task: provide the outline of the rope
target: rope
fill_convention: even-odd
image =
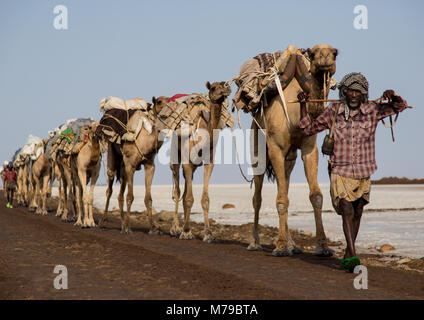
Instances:
[[[251,185],[250,187],[252,187],[252,182],[253,184],[254,178],[253,178],[250,180],[249,181],[243,172],[243,171],[241,167],[238,153],[236,140],[235,137],[233,128],[230,128],[231,130],[234,143],[235,147],[237,163],[241,174],[243,178],[244,178],[246,182],[250,183]]]

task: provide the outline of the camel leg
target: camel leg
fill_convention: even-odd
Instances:
[[[171,168],[173,176],[174,184],[174,188],[172,197],[175,204],[174,211],[174,217],[172,225],[170,231],[171,236],[178,236],[182,233],[182,228],[180,227],[178,215],[178,211],[180,196],[179,178],[179,174],[180,164],[171,164]]]
[[[90,187],[90,189],[88,201],[88,220],[87,225],[90,227],[95,227],[96,225],[94,220],[93,209],[94,190],[97,180],[99,176],[100,168],[100,160],[99,162],[94,170],[93,175],[91,178]]]
[[[154,223],[152,215],[152,206],[151,187],[155,169],[155,166],[153,160],[151,163],[147,163],[144,165],[145,173],[145,196],[144,201],[146,208],[148,219],[150,226],[149,234],[151,235],[156,234],[160,234],[161,232],[160,228]]]
[[[78,202],[76,201],[80,201],[80,206],[82,206],[82,198],[77,198],[78,194],[78,192],[77,188],[79,188],[78,184],[78,180],[73,178],[71,172],[69,172],[69,177],[70,185],[68,193],[68,197],[71,201],[73,210],[73,216],[67,220],[71,222],[77,220],[77,208]]]
[[[58,207],[56,212],[56,216],[61,216],[63,213],[63,206],[62,187],[62,180],[60,172],[57,167],[55,171],[56,176],[58,191]]]
[[[35,193],[34,198],[35,196],[36,210],[35,214],[42,214],[42,198],[41,194],[42,190],[42,184],[41,186],[42,181],[42,177],[38,178],[38,176],[35,180]]]
[[[36,182],[34,178],[32,178],[30,182],[31,189],[30,189],[29,193],[29,197],[30,201],[29,210],[33,212],[35,211],[37,207],[36,198],[37,193],[36,190]]]
[[[290,179],[291,173],[295,165],[297,156],[297,149],[293,149],[295,150],[290,150],[290,151],[286,157],[285,162],[285,166],[286,188],[286,193],[287,195],[289,191]],[[297,254],[303,253],[303,250],[295,244],[294,240],[292,239],[290,231],[289,231],[287,235],[288,237],[288,245],[292,252],[292,253]]]
[[[83,189],[86,184],[86,177],[85,172],[81,172],[81,170],[78,170],[77,177],[73,177],[74,181],[76,198],[77,208],[77,220],[74,224],[75,226],[79,226],[83,227],[84,226],[83,221],[83,202],[84,193]]]
[[[192,206],[194,202],[194,199],[192,191],[192,181],[194,170],[195,170],[191,164],[183,164],[183,173],[185,180],[185,187],[183,199],[184,217],[184,221],[183,230],[180,235],[179,239],[185,240],[189,240],[194,239],[193,235],[190,228],[190,214]]]
[[[253,206],[254,210],[254,222],[252,230],[252,239],[247,249],[248,250],[253,251],[260,250],[264,250],[260,244],[260,239],[258,231],[259,217],[260,207],[261,209],[262,198],[261,194],[263,185],[264,174],[261,175],[254,175],[254,182],[255,188],[254,195],[252,201]]]
[[[276,247],[271,254],[274,256],[292,256],[292,250],[289,246],[289,242],[288,233],[289,233],[287,219],[288,221],[288,211],[289,201],[287,191],[287,184],[285,174],[285,155],[278,145],[274,144],[272,140],[268,138],[268,154],[276,176],[278,192],[276,202],[277,211],[279,216],[279,232]]]
[[[128,234],[131,233],[130,226],[130,217],[131,207],[134,199],[133,188],[133,181],[135,169],[130,165],[125,165],[125,173],[128,186],[127,194],[126,199],[127,209],[125,213],[121,212],[122,226],[121,234],[122,233]]]
[[[43,177],[43,182],[42,201],[42,215],[47,215],[47,197],[49,189],[49,182],[50,178],[48,175]]]
[[[209,218],[208,218],[210,199],[209,201],[208,189],[210,178],[214,167],[214,163],[204,164],[204,176],[203,189],[201,203],[204,215],[204,234],[203,241],[206,242],[210,243],[215,241],[215,240],[212,235],[212,232],[210,228]]]
[[[316,246],[315,250],[313,254],[319,256],[327,257],[332,256],[334,251],[328,248],[327,239],[324,230],[322,219],[322,211],[323,197],[317,181],[318,159],[318,151],[316,143],[312,146],[306,146],[302,151],[302,159],[304,163],[305,174],[308,182],[310,192],[309,193],[309,198],[311,203],[313,207],[316,227]]]
[[[106,202],[105,207],[102,218],[100,219],[99,224],[100,226],[104,226],[107,223],[108,219],[108,210],[111,196],[113,192],[113,185],[115,174],[115,172],[108,169],[107,173],[108,177],[108,186],[106,192]]]
[[[83,207],[81,221],[82,219],[82,226],[85,227],[89,227],[89,219],[88,215],[89,209],[89,197],[87,189],[87,185],[89,181],[89,178],[87,178],[87,171],[82,169],[78,169],[78,177],[79,177],[82,190],[82,198]]]
[[[64,175],[62,175],[62,190],[61,195],[63,204],[63,208],[61,216],[61,220],[65,221],[67,220],[68,212],[68,188],[70,187],[68,184],[68,182]]]

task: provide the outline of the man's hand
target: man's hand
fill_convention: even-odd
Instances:
[[[302,91],[303,92],[299,92],[299,94],[297,96],[299,103],[304,104],[309,100],[309,95],[306,93]]]
[[[309,95],[306,93],[302,91],[303,92],[299,92],[299,93],[297,96],[298,100],[300,104],[301,118],[302,119],[307,116],[307,112],[306,103],[309,99]]]
[[[389,101],[389,103],[393,101],[397,102],[395,101],[401,100],[398,95],[393,91],[395,90],[388,89],[390,90],[385,90],[382,96],[382,98]]]

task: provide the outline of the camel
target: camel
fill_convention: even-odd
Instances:
[[[133,193],[133,179],[135,171],[140,169],[143,164],[145,171],[145,194],[144,201],[150,226],[149,234],[157,234],[161,232],[159,227],[154,223],[152,215],[152,209],[151,186],[155,168],[154,159],[163,142],[159,138],[159,130],[153,122],[151,133],[143,126],[134,141],[122,141],[121,145],[114,143],[108,142],[107,168],[108,182],[108,187],[106,193],[106,204],[100,223],[103,227],[108,219],[108,210],[110,198],[112,194],[112,188],[115,176],[120,182],[120,189],[118,199],[119,207],[121,218],[121,233],[126,234],[130,233],[130,216],[131,206],[134,198]],[[158,98],[152,97],[153,105],[149,106],[153,109],[153,115],[156,120],[158,114],[169,101],[168,97],[162,96]],[[146,118],[145,114],[141,110],[137,110],[131,117],[128,122],[128,126],[142,117]],[[128,189],[126,198],[127,210],[124,214],[124,192],[128,183]]]
[[[63,203],[62,204],[61,210],[57,209],[56,216],[60,217],[62,221],[70,222],[74,220],[77,210],[76,208],[75,195],[75,186],[73,182],[71,170],[71,155],[66,155],[63,151],[58,151],[56,157],[56,162],[58,169],[57,175],[61,177],[61,191],[59,194],[59,203]],[[71,217],[69,217],[69,199],[72,202],[74,215]]]
[[[39,148],[43,148],[43,152],[40,154],[36,160],[33,160],[32,167],[32,179],[33,191],[32,203],[29,209],[36,208],[36,214],[47,215],[47,198],[48,184],[50,177],[50,163],[45,152],[45,148],[47,144],[48,140],[44,140],[35,146],[35,151]]]
[[[30,188],[29,165],[29,155],[19,154],[15,162],[15,166],[18,168],[17,173],[17,197],[18,205],[29,206],[30,200]]]
[[[47,196],[50,197],[52,193],[52,189],[55,180],[57,181],[58,195],[58,205],[56,213],[58,217],[62,216],[64,209],[64,202],[62,194],[62,175],[59,167],[58,158],[57,146],[56,145],[57,139],[57,135],[53,130],[51,135],[49,131],[50,138],[47,145],[46,149],[46,153],[50,164],[50,170],[51,170],[50,174],[49,187],[48,186]]]
[[[204,165],[204,173],[203,190],[201,202],[204,216],[204,234],[203,241],[210,243],[214,241],[212,234],[208,217],[209,209],[209,198],[208,191],[209,181],[214,167],[213,158],[217,141],[214,137],[214,130],[219,129],[219,125],[223,104],[231,92],[230,87],[224,82],[215,82],[211,84],[207,81],[206,86],[209,91],[210,105],[210,115],[208,121],[201,117],[198,128],[207,131],[210,139],[205,143],[209,143],[209,152],[210,158],[208,163],[204,163],[197,164],[193,163],[191,157],[188,163],[182,164],[183,174],[185,181],[185,186],[183,195],[184,223],[182,229],[179,224],[178,213],[178,205],[180,197],[179,178],[179,171],[181,163],[182,148],[188,148],[189,155],[195,146],[193,139],[189,138],[184,146],[182,142],[178,144],[178,163],[171,163],[171,167],[174,183],[173,198],[175,202],[175,206],[173,223],[170,232],[174,237],[179,235],[179,239],[189,240],[194,238],[190,226],[190,216],[191,210],[194,200],[192,189],[192,181],[194,172],[199,166]]]
[[[287,225],[289,203],[288,192],[291,173],[296,161],[298,148],[300,149],[306,177],[309,185],[309,198],[313,207],[316,227],[316,246],[314,254],[320,256],[332,256],[332,250],[328,248],[327,240],[322,223],[322,194],[317,181],[318,157],[318,151],[316,143],[316,135],[308,137],[303,136],[298,126],[300,119],[300,107],[298,103],[287,103],[291,100],[297,101],[297,94],[302,90],[297,80],[293,78],[289,85],[283,90],[287,106],[289,118],[292,124],[291,128],[285,115],[280,95],[275,96],[268,100],[268,106],[254,116],[261,127],[266,129],[267,158],[267,171],[271,177],[276,177],[278,192],[276,202],[277,211],[279,216],[279,233],[275,248],[272,252],[273,256],[289,256],[295,253],[301,253],[302,251],[291,238]],[[337,49],[325,44],[320,44],[307,51],[310,58],[311,89],[310,94],[311,99],[324,99],[328,97],[329,89],[329,82],[324,85],[324,76],[329,81],[336,70],[336,63]],[[255,192],[252,201],[254,209],[254,223],[251,242],[247,250],[261,250],[258,228],[259,215],[262,199],[261,194],[264,174],[254,175]],[[308,112],[312,118],[316,118],[324,108],[324,103],[308,103]],[[251,128],[255,131],[255,142],[260,132],[257,124],[253,120]]]
[[[16,198],[18,205],[26,205],[23,190],[23,183],[24,167],[24,163],[22,160],[20,155],[18,154],[13,164],[16,169],[17,175],[17,180],[16,187],[17,185],[16,192]]]
[[[94,122],[89,126],[82,126],[80,130],[80,137],[82,141],[75,145],[72,151],[70,160],[72,176],[73,181],[76,187],[77,199],[77,206],[78,216],[75,225],[85,227],[96,227],[93,214],[93,197],[95,185],[99,176],[101,163],[101,155],[99,139],[94,134],[99,124],[98,122]],[[88,182],[90,182],[90,189],[88,194],[87,187]]]

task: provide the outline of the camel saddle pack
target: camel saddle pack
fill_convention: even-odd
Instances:
[[[176,131],[180,134],[181,125],[183,121],[189,124],[190,132],[194,129],[197,129],[201,118],[208,122],[210,118],[210,99],[208,94],[193,93],[189,95],[180,94],[173,96],[165,107],[164,106],[158,115],[157,124],[159,131],[164,130]],[[232,128],[234,124],[234,119],[228,109],[228,104],[226,101],[222,106],[219,128],[223,129],[223,128],[228,127]]]
[[[135,98],[125,101],[116,97],[109,97],[100,101],[100,111],[104,113],[99,123],[100,123],[95,133],[97,136],[105,138],[112,143],[120,144],[124,141],[135,141],[136,138],[143,125],[150,134],[152,131],[152,124],[154,121],[154,116],[152,111],[148,111],[149,104],[143,98]],[[130,123],[130,119],[136,112],[139,117]]]
[[[67,120],[67,122],[59,128],[55,130],[56,134],[52,139],[52,144],[48,151],[49,158],[58,152],[63,154],[68,155],[72,154],[73,149],[77,143],[81,140],[80,134],[83,127],[89,126],[95,121],[90,118],[82,118],[78,119],[73,119]]]

